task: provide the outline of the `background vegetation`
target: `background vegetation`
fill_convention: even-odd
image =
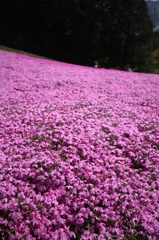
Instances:
[[[101,67],[111,68],[126,69],[130,67],[137,71],[150,72],[157,71],[156,62],[156,52],[152,54],[158,48],[158,35],[152,33],[153,26],[148,14],[146,2],[143,0],[118,0],[114,1],[108,0],[44,0],[17,0],[13,1],[9,0],[5,0],[2,4],[1,13],[0,44],[41,55],[58,60],[79,64],[93,66],[94,61],[98,59]]]

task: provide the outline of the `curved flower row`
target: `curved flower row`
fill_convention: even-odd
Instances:
[[[22,55],[0,51],[0,159],[0,239],[25,239],[29,240],[38,239],[82,239],[149,239],[155,240],[159,239],[159,99],[158,95],[159,89],[159,76],[101,69],[96,69],[85,67],[33,58]]]

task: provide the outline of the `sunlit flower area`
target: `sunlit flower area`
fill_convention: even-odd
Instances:
[[[148,74],[80,66],[42,59],[5,51],[0,51],[0,238],[4,240],[25,240],[79,239],[83,240],[126,239],[155,240],[159,239],[159,75]]]

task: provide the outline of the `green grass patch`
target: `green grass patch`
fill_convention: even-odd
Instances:
[[[20,50],[12,48],[2,45],[0,45],[0,50],[8,51],[9,52],[13,52],[21,54],[25,54],[25,55],[37,58],[41,58],[43,59],[54,60],[43,56],[35,55],[37,54],[30,53]]]

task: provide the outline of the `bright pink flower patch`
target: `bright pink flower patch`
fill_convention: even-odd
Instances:
[[[159,75],[143,74],[85,67],[33,58],[22,55],[0,51],[0,239],[41,239],[45,240],[56,239],[149,239],[159,240]]]

